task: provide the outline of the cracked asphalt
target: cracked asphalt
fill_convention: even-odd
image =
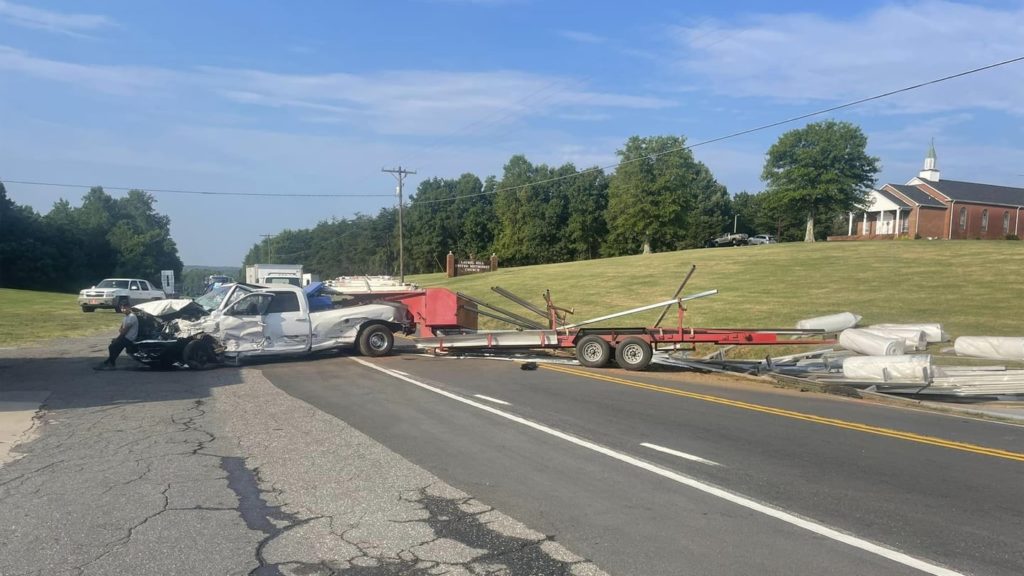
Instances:
[[[410,574],[489,575],[598,575],[604,572],[555,541],[443,482],[338,419],[278,390],[255,368],[223,368],[199,373],[150,371],[122,358],[118,371],[96,372],[89,368],[104,356],[106,337],[55,341],[43,347],[0,350],[0,391],[50,391],[38,418],[36,438],[11,450],[18,459],[0,466],[0,571],[1,575],[316,575],[349,574],[363,576]]]

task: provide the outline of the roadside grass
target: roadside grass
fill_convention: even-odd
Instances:
[[[1021,280],[1024,267],[1024,241],[925,241],[921,240],[807,244],[799,243],[692,250],[506,269],[448,280],[442,273],[406,277],[422,286],[445,286],[527,316],[531,314],[491,291],[490,286],[500,286],[542,307],[544,290],[550,289],[555,305],[576,309],[570,320],[577,321],[669,299],[692,263],[698,267],[684,294],[718,288],[720,294],[687,303],[686,327],[792,328],[799,319],[848,310],[863,316],[863,324],[886,322],[940,322],[951,335],[1024,335],[1019,315],[1024,290]],[[86,315],[76,304],[76,295],[0,289],[0,346],[19,345],[45,339],[103,333],[115,334],[120,321],[119,315],[104,309]],[[653,324],[660,312],[651,311],[604,322],[605,326],[644,326]],[[481,328],[509,328],[487,318],[481,318]],[[676,318],[673,310],[662,325],[672,326]],[[750,349],[743,356],[762,356],[767,352]],[[772,354],[783,353],[790,347],[773,348]]]
[[[71,294],[31,291],[0,288],[0,346],[23,345],[46,339],[81,336],[106,332],[115,337],[121,321],[121,315],[105,309],[98,310],[92,313],[83,313],[77,303],[77,295]]]
[[[445,286],[519,313],[521,308],[489,290],[498,285],[544,308],[542,292],[550,288],[554,304],[576,310],[571,318],[577,321],[669,299],[692,263],[698,267],[683,295],[717,288],[720,294],[687,303],[686,327],[779,328],[793,327],[799,319],[845,311],[861,314],[863,325],[886,322],[940,322],[951,335],[1024,335],[1019,314],[1024,293],[1021,281],[1024,264],[1024,241],[905,241],[800,243],[702,249],[499,270],[495,272],[450,279],[440,274],[407,277],[423,286]],[[651,311],[604,322],[606,326],[645,326],[653,324],[660,311]],[[481,318],[481,327],[508,328],[492,320]],[[661,325],[675,324],[674,309]],[[764,351],[750,350],[743,356],[764,356]]]

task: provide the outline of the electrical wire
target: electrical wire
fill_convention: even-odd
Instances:
[[[687,145],[672,148],[613,164],[585,169],[573,174],[565,175],[507,188],[501,188],[491,191],[440,199],[419,201],[418,204],[428,204],[496,194],[500,192],[515,191],[537,185],[550,183],[597,171],[604,171],[647,159],[654,159],[658,157],[757,132],[873,101],[995,68],[1014,63],[1024,61],[1024,55],[984,66],[908,86],[834,106],[796,116]]]
[[[325,194],[303,193],[273,193],[239,192],[199,191],[194,190],[164,189],[139,187],[99,186],[105,190],[129,191],[136,190],[152,193],[184,194],[195,195],[228,196],[284,197],[321,197],[325,198],[348,197],[393,197],[393,194],[384,194],[380,193],[370,194]],[[98,185],[63,183],[58,183],[4,179],[0,179],[0,182],[15,184],[54,187],[77,188],[92,188]]]

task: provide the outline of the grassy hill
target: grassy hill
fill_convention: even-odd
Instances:
[[[685,293],[717,288],[721,294],[688,303],[687,325],[706,327],[791,327],[802,318],[848,310],[863,315],[865,323],[919,321],[941,322],[952,335],[1024,335],[1020,312],[1024,291],[1024,242],[1002,241],[918,241],[792,244],[706,249],[517,268],[449,280],[438,274],[407,277],[423,286],[445,286],[519,312],[518,307],[489,290],[496,284],[543,306],[543,290],[550,289],[556,305],[577,309],[573,319],[581,320],[670,298],[691,264],[698,265]],[[74,295],[0,289],[0,346],[48,338],[97,333],[115,334],[121,316],[106,310],[84,315],[77,306]],[[657,311],[611,321],[616,325],[647,325],[655,322]],[[499,327],[483,318],[483,326]]]
[[[691,264],[698,266],[684,293],[718,289],[719,295],[688,303],[687,325],[706,327],[791,327],[801,318],[844,311],[862,314],[864,323],[924,321],[943,323],[952,335],[1024,335],[1019,313],[1023,295],[1024,243],[1009,241],[894,241],[804,244],[800,243],[693,250],[510,269],[448,280],[440,274],[408,277],[424,286],[445,286],[512,309],[517,307],[489,290],[498,285],[543,306],[542,291],[550,289],[556,305],[576,308],[575,319],[581,320],[670,298]],[[615,324],[645,325],[655,322],[657,311],[615,320]]]

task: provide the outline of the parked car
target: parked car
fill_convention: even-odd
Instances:
[[[753,236],[748,239],[748,244],[753,245],[768,244],[772,244],[777,243],[777,239],[774,236],[766,234],[762,234]]]
[[[94,286],[80,291],[78,298],[78,303],[83,312],[92,312],[98,308],[119,309],[122,303],[133,305],[143,302],[164,299],[166,295],[162,290],[143,279],[117,278],[103,280]]]
[[[708,241],[708,247],[738,246],[747,244],[748,239],[748,235],[740,233],[738,234],[725,234]]]
[[[170,300],[146,303],[133,307],[140,319],[140,337],[130,354],[135,360],[151,366],[167,368],[177,364],[199,369],[224,361],[233,362],[250,357],[303,355],[326,350],[354,347],[364,356],[384,356],[392,350],[395,332],[412,333],[415,329],[413,318],[405,304],[390,302],[379,302],[312,311],[306,292],[287,283],[265,286],[237,283],[217,287],[195,300]]]

